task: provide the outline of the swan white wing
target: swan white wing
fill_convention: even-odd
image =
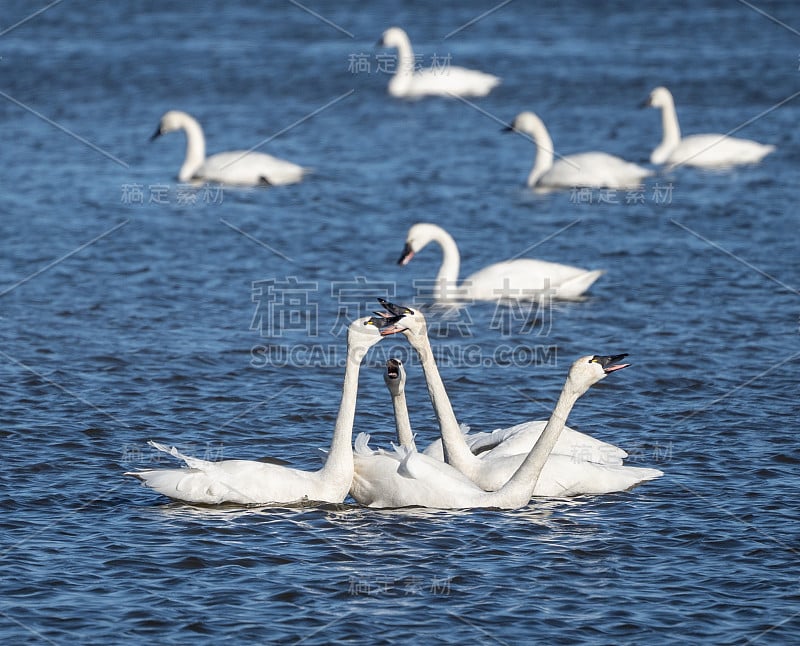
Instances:
[[[602,270],[587,270],[572,266],[535,259],[519,259],[493,264],[465,278],[461,286],[470,297],[477,300],[498,300],[502,298],[533,300],[552,297],[568,299],[578,297],[603,274]]]
[[[660,477],[664,473],[658,469],[592,463],[576,461],[569,456],[551,454],[544,467],[537,482],[533,493],[533,497],[559,497],[581,495],[605,494],[625,491],[643,482]]]
[[[611,188],[633,188],[639,186],[644,178],[654,174],[650,170],[616,156],[601,152],[587,152],[562,157],[554,162],[553,166],[537,181],[537,186],[560,188],[584,187]]]
[[[314,472],[307,472],[266,463],[243,460],[228,460],[219,462],[209,462],[205,468],[195,468],[144,470],[128,474],[138,478],[148,487],[172,499],[192,503],[211,504],[230,503],[250,505],[255,504],[262,505],[276,503],[289,504],[306,499],[325,501],[324,492],[318,498],[314,493],[323,490],[318,487],[318,478]],[[308,492],[302,497],[298,497],[297,491]]]
[[[354,475],[350,493],[362,505],[378,508],[394,508],[412,506],[420,506],[436,508],[456,508],[473,506],[476,497],[480,498],[482,491],[465,476],[447,464],[403,447],[397,447],[395,452],[378,452],[371,455],[354,454]]]
[[[296,164],[262,153],[243,151],[231,151],[216,154],[207,158],[194,174],[195,179],[238,185],[256,185],[261,184],[282,185],[300,182],[308,170]]]
[[[473,443],[471,447],[474,453],[481,454],[486,459],[526,454],[530,451],[546,426],[547,420],[534,420],[506,428],[498,429]],[[553,453],[571,457],[576,462],[588,461],[601,464],[620,465],[627,454],[623,449],[566,426],[565,426],[553,449]]]
[[[726,136],[719,134],[700,134],[686,137],[671,151],[666,161],[672,166],[683,165],[712,168],[722,168],[740,164],[756,163],[776,148],[772,145],[765,145],[754,141]]]
[[[398,83],[394,85],[390,82],[390,91],[393,95],[411,98],[416,98],[428,95],[441,96],[455,95],[462,96],[484,96],[501,82],[501,78],[483,72],[452,66],[443,66],[439,68],[428,68],[415,72],[408,78],[398,77]]]
[[[542,432],[546,424],[546,420],[536,420],[519,424],[511,427],[498,429],[490,433],[480,432],[466,435],[465,440],[473,453],[484,459],[506,458],[528,453]],[[554,447],[553,453],[570,457],[576,462],[590,462],[611,465],[621,465],[623,460],[628,456],[627,451],[569,427],[565,426]],[[423,453],[435,459],[444,460],[442,441],[438,438],[426,448]]]

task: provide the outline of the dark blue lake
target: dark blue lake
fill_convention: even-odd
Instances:
[[[800,443],[798,435],[800,336],[799,188],[800,176],[800,7],[792,2],[645,3],[417,2],[38,3],[11,0],[0,17],[0,183],[4,196],[0,221],[0,502],[0,641],[7,644],[221,643],[788,644],[800,635]],[[448,228],[462,251],[462,275],[517,254],[605,271],[585,300],[526,311],[488,303],[469,304],[454,325],[441,322],[433,339],[456,415],[476,431],[547,417],[573,358],[628,351],[632,367],[592,389],[574,408],[570,425],[629,450],[628,464],[661,468],[666,475],[625,493],[533,502],[518,512],[369,511],[353,503],[298,509],[198,508],[171,502],[121,474],[127,470],[171,462],[146,446],[150,438],[209,459],[277,457],[310,470],[330,440],[341,391],[346,322],[373,310],[375,295],[416,303],[440,264],[439,250],[427,247],[408,267],[396,266],[409,226],[423,220]],[[718,173],[682,168],[649,178],[641,191],[537,194],[523,186],[535,153],[531,141],[499,131],[524,109],[541,115],[560,154],[599,149],[645,165],[662,134],[659,114],[636,108],[657,84],[672,89],[684,133],[729,132],[779,147],[760,164]],[[167,109],[189,111],[203,124],[209,152],[255,148],[315,169],[302,184],[253,190],[180,185],[175,179],[185,151],[182,134],[147,141]],[[405,27],[424,65],[435,56],[501,76],[504,83],[484,99],[404,101],[390,98],[376,41],[391,24]],[[394,429],[381,363],[394,354],[410,361],[408,395],[418,441],[435,438],[435,424],[421,371],[402,338],[374,347],[362,370],[355,430],[372,433],[374,446],[388,446]]]

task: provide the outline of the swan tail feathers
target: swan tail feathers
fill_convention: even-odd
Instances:
[[[567,299],[579,297],[595,282],[605,273],[605,270],[591,270],[579,274],[567,280],[559,285],[557,289],[558,297]]]
[[[360,456],[370,456],[374,454],[374,451],[369,446],[369,442],[371,438],[369,434],[361,432],[357,436],[354,443],[354,452]]]
[[[147,442],[151,447],[168,454],[184,462],[190,468],[202,469],[208,465],[208,461],[192,457],[179,452],[175,446],[167,447],[166,445],[150,440]]]

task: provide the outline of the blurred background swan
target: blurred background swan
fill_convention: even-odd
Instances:
[[[561,156],[554,162],[554,150],[552,140],[542,120],[535,113],[526,111],[517,115],[511,126],[504,130],[510,132],[515,131],[529,135],[536,145],[537,151],[533,167],[527,179],[527,186],[531,188],[550,189],[558,189],[582,187],[631,189],[640,186],[644,178],[654,174],[650,170],[616,156],[601,152],[588,152]]]
[[[151,138],[152,141],[162,135],[183,129],[186,136],[186,156],[177,176],[180,182],[199,181],[207,181],[233,185],[252,186],[261,184],[276,186],[300,182],[309,170],[298,165],[263,153],[241,150],[219,153],[206,158],[205,138],[199,122],[190,115],[182,111],[172,110],[163,115],[156,131]]]
[[[434,298],[438,301],[473,300],[496,301],[504,299],[535,301],[552,298],[577,299],[603,274],[603,270],[588,270],[572,266],[534,259],[514,259],[490,265],[470,275],[459,284],[460,256],[458,248],[452,236],[440,226],[429,223],[417,223],[409,229],[403,251],[397,264],[406,265],[420,251],[431,242],[437,243],[442,249],[443,257],[434,288]]]
[[[501,82],[501,78],[483,72],[467,69],[449,64],[450,56],[439,66],[417,70],[414,55],[410,41],[405,31],[398,27],[390,27],[383,34],[378,46],[398,49],[396,71],[388,86],[389,94],[395,97],[408,98],[418,98],[429,95],[442,96],[456,95],[461,96],[485,96]]]
[[[699,134],[682,138],[673,96],[666,87],[660,86],[653,90],[645,102],[643,107],[653,107],[661,109],[663,136],[661,143],[653,151],[650,159],[653,164],[666,164],[672,167],[682,165],[710,168],[723,168],[741,164],[756,163],[777,148],[773,145],[766,145],[751,140],[736,138],[721,134]]]

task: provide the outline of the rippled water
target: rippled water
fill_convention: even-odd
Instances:
[[[368,642],[527,643],[792,643],[800,630],[797,404],[800,314],[797,199],[800,12],[792,2],[707,4],[705,9],[621,2],[604,9],[580,3],[508,3],[447,39],[443,38],[492,7],[476,0],[433,7],[425,3],[304,3],[340,30],[293,3],[202,5],[195,3],[60,3],[10,30],[37,9],[26,2],[7,2],[0,38],[0,111],[4,198],[0,229],[0,388],[3,416],[0,637],[4,643]],[[660,467],[666,476],[624,494],[535,503],[517,512],[372,511],[351,504],[309,509],[199,509],[169,502],[121,474],[156,461],[145,441],[158,438],[201,456],[258,458],[269,454],[314,469],[317,448],[328,444],[341,388],[342,327],[383,291],[407,302],[438,267],[438,251],[427,248],[405,269],[395,266],[408,226],[422,219],[444,224],[461,244],[464,273],[517,254],[607,270],[586,301],[535,313],[474,304],[433,342],[443,352],[443,374],[459,418],[479,431],[546,416],[572,359],[586,353],[630,352],[634,366],[599,385],[576,405],[570,424],[629,449],[632,464]],[[530,141],[500,134],[500,123],[529,108],[542,115],[561,154],[599,148],[643,163],[661,135],[658,114],[635,107],[659,83],[673,88],[684,133],[730,130],[780,147],[762,165],[716,174],[684,169],[649,180],[641,196],[540,196],[522,188],[534,154]],[[174,107],[195,114],[205,127],[210,152],[255,146],[316,169],[307,183],[278,189],[206,191],[173,184],[184,151],[181,134],[146,143],[163,112]],[[503,76],[503,86],[474,105],[435,99],[409,103],[389,99],[374,42],[391,23],[405,26],[426,65],[435,54]],[[374,349],[362,374],[356,427],[386,446],[393,426],[379,363],[390,353],[409,354],[402,342],[386,341]],[[412,421],[421,438],[431,438],[433,421],[418,367],[408,374]],[[277,327],[278,306],[297,279],[300,317]],[[533,347],[532,353],[495,361],[500,347]],[[252,348],[277,347],[269,361]]]

